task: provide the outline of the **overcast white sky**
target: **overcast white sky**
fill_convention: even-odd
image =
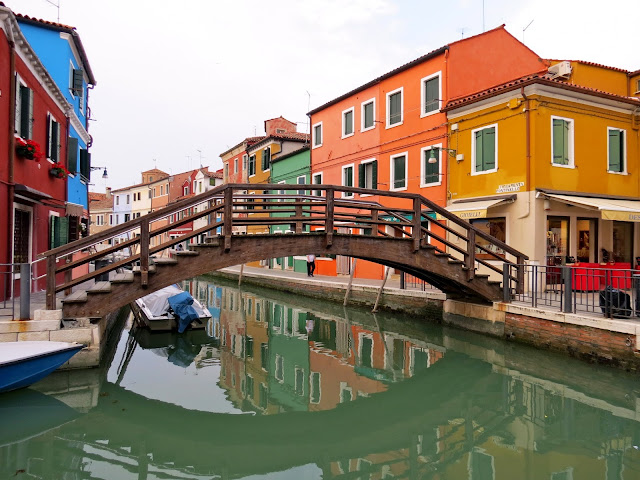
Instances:
[[[585,60],[630,70],[640,69],[640,54],[637,47],[638,0],[518,0],[450,0],[446,2],[425,0],[236,0],[188,0],[171,2],[162,0],[60,0],[59,21],[77,28],[98,84],[88,97],[93,116],[88,130],[94,138],[92,163],[108,168],[109,178],[106,182],[96,175],[91,191],[104,191],[105,186],[119,188],[140,182],[140,172],[155,167],[174,174],[200,166],[200,159],[214,171],[222,167],[219,154],[248,136],[264,134],[264,120],[281,115],[298,123],[299,131],[308,132],[306,112],[398,66],[453,41],[483,32],[495,27],[505,22],[508,31],[522,41],[524,32],[524,43],[542,57]],[[46,0],[4,0],[14,12],[58,22],[58,9]]]

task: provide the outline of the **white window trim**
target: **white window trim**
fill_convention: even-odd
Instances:
[[[353,401],[354,399],[353,394],[353,390],[351,386],[349,386],[347,382],[340,382],[340,386],[338,402],[343,404],[343,393],[344,391],[348,391],[350,395],[350,400],[348,401]]]
[[[311,175],[311,183],[314,184],[313,181],[315,176],[320,176],[320,184],[324,183],[323,182],[323,172],[321,171],[319,172],[313,172]],[[321,191],[319,190],[312,190],[312,195],[317,196],[321,196]],[[315,195],[314,191],[319,193],[319,195]]]
[[[234,160],[234,174],[237,174],[238,172],[238,160],[240,160],[236,157]]]
[[[385,128],[388,129],[396,127],[402,125],[404,121],[404,96],[403,87],[401,87],[392,91],[391,91],[386,94],[386,124]],[[390,96],[391,96],[399,92],[401,93],[401,104],[400,115],[401,119],[398,123],[391,125],[390,122]]]
[[[420,154],[420,187],[423,188],[438,186],[442,185],[442,180],[443,174],[442,169],[443,165],[442,158],[442,144],[441,143],[437,144],[431,145],[422,148]],[[439,162],[438,181],[431,183],[424,183],[425,177],[425,153],[435,148],[439,149],[438,152],[439,157],[438,158]]]
[[[370,364],[374,366],[374,347],[375,343],[373,338],[373,334],[368,333],[360,332],[359,337],[358,353],[360,358],[360,364],[362,364],[362,354],[363,340],[366,338],[372,341],[372,347],[370,355]]]
[[[341,168],[341,185],[347,187],[354,187],[354,185],[346,185],[344,184],[345,178],[345,170],[349,168],[353,169],[352,170],[352,182],[355,183],[355,165],[356,164],[352,163],[351,164],[343,165]],[[342,198],[351,198],[355,195],[354,194],[349,192],[341,192],[342,194]]]
[[[564,168],[568,168],[572,169],[575,168],[574,147],[574,136],[575,120],[571,118],[562,117],[556,116],[551,116],[550,123],[550,142],[551,146],[550,157],[551,165],[554,167]],[[563,120],[569,122],[569,147],[568,151],[569,159],[569,164],[565,165],[555,164],[553,160],[553,120],[556,119]]]
[[[370,159],[364,160],[359,163],[363,165],[368,164],[378,161],[377,160],[377,158],[372,158]],[[362,198],[372,196],[372,194],[360,194],[361,199]],[[366,174],[365,176],[365,184],[366,182]],[[367,188],[366,186],[363,188]]]
[[[248,172],[250,172],[250,168],[251,158],[252,156],[254,159],[254,169],[253,167],[254,173],[249,175],[249,178],[255,177],[257,168],[256,169],[257,157],[254,153],[253,155],[249,155],[248,160]]]
[[[408,186],[408,151],[400,153],[390,156],[390,167],[389,178],[390,176],[389,189],[391,191],[402,191],[407,190]],[[394,159],[401,156],[405,156],[405,187],[395,188],[393,186],[395,182],[393,165],[394,167]]]
[[[472,158],[471,167],[471,176],[488,174],[497,172],[498,168],[498,144],[498,124],[496,123],[494,124],[488,125],[472,130],[471,133]],[[486,129],[492,128],[493,126],[495,129],[495,167],[490,170],[480,171],[476,171],[476,151],[475,136],[475,132]]]
[[[344,139],[353,136],[355,132],[355,111],[354,107],[351,107],[347,109],[342,111],[342,121],[341,138]],[[352,132],[348,134],[345,134],[345,126],[346,128],[345,117],[347,113],[349,113],[350,111],[352,115],[351,128]]]
[[[372,98],[361,103],[361,132],[369,131],[375,128],[376,124],[376,101],[375,97]],[[373,125],[369,127],[365,127],[364,123],[365,119],[365,115],[364,110],[366,105],[371,103],[373,104]]]
[[[305,392],[305,381],[306,377],[304,368],[300,367],[296,365],[294,369],[294,392],[297,392],[299,384],[298,381],[298,372],[302,372],[302,377],[300,381],[302,391],[303,392],[297,395],[301,396],[304,396]]]
[[[607,165],[606,163],[607,173],[617,175],[628,175],[627,168],[627,131],[624,129],[613,127],[607,127]],[[610,154],[609,142],[610,138],[608,132],[612,130],[616,130],[622,132],[624,140],[623,142],[624,146],[624,150],[622,158],[623,164],[623,172],[616,172],[609,169],[610,163],[609,152]]]
[[[421,118],[427,117],[440,112],[442,105],[442,80],[441,70],[432,74],[421,79],[420,87],[421,89]],[[438,109],[431,112],[425,113],[426,102],[425,91],[425,83],[429,80],[433,79],[435,77],[439,77],[438,86]]]
[[[76,97],[73,90],[73,82],[75,66],[71,60],[69,60],[70,65],[69,80],[69,92],[72,98],[75,99]]]
[[[323,145],[324,135],[323,123],[322,121],[312,125],[312,149],[318,148],[322,146]],[[316,145],[316,136],[315,131],[318,126],[320,127],[321,137],[322,137],[320,143]]]
[[[244,154],[242,158],[243,163],[242,164],[242,169],[243,171],[247,171],[248,169],[248,155],[246,154]]]

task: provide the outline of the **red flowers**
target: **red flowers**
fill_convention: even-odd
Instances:
[[[32,160],[40,161],[43,155],[38,144],[34,141],[30,139],[25,140],[20,137],[16,137],[16,154],[21,157]]]
[[[61,162],[54,162],[50,170],[50,174],[55,177],[58,178],[66,178],[70,173]]]

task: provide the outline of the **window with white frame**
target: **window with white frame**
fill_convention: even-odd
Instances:
[[[312,143],[313,147],[311,148],[316,148],[322,146],[323,142],[323,122],[319,122],[319,123],[314,124],[312,130]]]
[[[440,76],[440,72],[435,73],[435,74],[425,77],[421,81],[421,117],[427,116],[440,110],[441,93]]]
[[[342,186],[352,187],[354,186],[353,182],[354,168],[354,164],[349,164],[351,165],[346,165],[342,167]],[[343,197],[349,197],[353,196],[353,192],[343,192]]]
[[[238,158],[235,158],[234,161],[234,174],[237,174],[238,172]]]
[[[242,166],[243,171],[246,171],[248,168],[248,155],[244,154],[243,157],[243,168]]]
[[[312,175],[312,184],[317,185],[321,185],[323,182],[323,173],[321,172],[317,172]],[[316,196],[322,196],[322,191],[320,190],[313,190],[313,195]]]
[[[250,157],[249,155],[248,175],[250,176],[254,176],[256,172],[256,157],[255,155],[251,155]]]
[[[295,371],[294,385],[295,393],[299,396],[304,396],[304,386],[306,378],[305,372],[303,368],[296,366]]]
[[[183,189],[183,195],[188,195],[189,193],[189,186],[184,186]]]
[[[407,188],[407,167],[408,153],[404,151],[403,153],[391,156],[390,159],[391,183],[391,190],[403,190]]]
[[[47,117],[48,128],[47,149],[47,158],[54,162],[60,162],[60,125],[50,113],[49,113]]]
[[[276,354],[275,363],[275,379],[282,383],[284,380],[284,361],[283,357],[278,354]]]
[[[31,139],[33,134],[32,130],[33,118],[33,91],[23,83],[19,77],[16,77],[16,94],[15,117],[14,129],[16,134],[25,139]]]
[[[353,400],[353,392],[352,387],[351,387],[345,382],[340,382],[340,397],[339,399],[340,403],[344,403],[349,402]]]
[[[441,184],[442,170],[442,155],[441,144],[436,145],[432,145],[421,149],[421,187],[439,185]]]
[[[556,166],[570,167],[571,169],[574,165],[574,123],[573,119],[557,117],[551,117],[552,141],[552,164]]]
[[[118,194],[115,198],[115,205],[119,205],[120,196]]]
[[[497,141],[498,137],[497,124],[473,130],[472,131],[472,174],[480,174],[489,173],[497,171],[498,162],[497,153]]]
[[[304,176],[298,176],[297,179],[297,183],[298,185],[302,185],[306,183],[306,176],[302,175]],[[303,190],[298,190],[298,194],[301,195],[305,195],[307,191]]]
[[[110,214],[109,217],[109,225],[113,225],[114,224],[113,221],[113,214]]]
[[[225,163],[223,168],[223,172],[224,182],[227,182],[228,180],[228,175],[229,167],[228,163]]]
[[[361,104],[361,132],[367,131],[373,129],[375,126],[375,98],[366,101]]]
[[[320,403],[321,397],[321,372],[311,372],[310,377],[310,403],[316,404]]]
[[[285,200],[284,196],[286,195],[286,190],[282,189],[281,188],[278,192],[280,196],[281,197],[277,200],[280,202],[286,201]],[[280,181],[277,183],[283,185],[287,182],[283,180],[284,181]]]
[[[377,159],[370,159],[361,162],[359,166],[359,188],[377,189]]]
[[[351,108],[343,111],[342,114],[342,138],[346,138],[352,136],[354,133],[354,109],[352,106]]]
[[[265,172],[270,170],[271,156],[271,149],[272,148],[268,147],[262,151],[262,171]]]
[[[130,194],[127,194],[126,197],[126,203],[127,205],[130,204]]]
[[[386,98],[386,128],[389,128],[403,124],[403,87],[387,93]]]
[[[626,173],[626,131],[619,129],[608,127],[608,159],[607,168],[610,173]]]

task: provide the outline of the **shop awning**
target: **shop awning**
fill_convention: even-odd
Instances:
[[[52,199],[52,196],[46,193],[40,191],[28,186],[21,184],[15,184],[15,194],[28,199],[36,201],[47,200]]]
[[[77,204],[69,202],[67,202],[66,207],[66,214],[67,216],[71,216],[82,217],[84,208],[82,205]]]
[[[504,203],[511,203],[515,200],[515,196],[504,197],[487,199],[480,199],[472,201],[463,201],[449,205],[446,209],[460,218],[465,220],[469,220],[481,218],[486,218],[488,209]]]
[[[611,220],[635,222],[640,222],[640,201],[629,200],[609,199],[594,197],[586,197],[544,193],[545,197],[566,204],[599,211],[603,220]]]

